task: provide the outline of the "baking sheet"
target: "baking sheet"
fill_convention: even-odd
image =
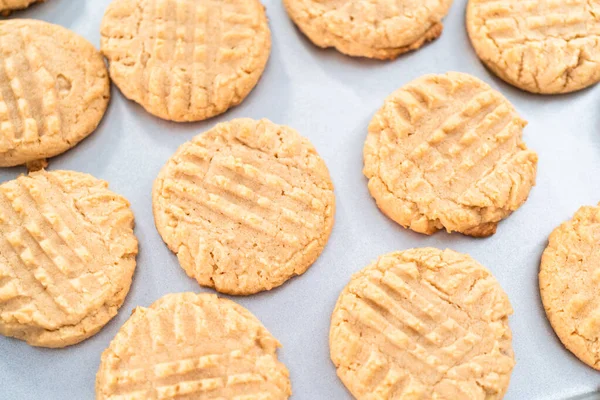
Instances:
[[[159,120],[125,99],[114,86],[108,112],[97,131],[71,151],[51,160],[49,169],[69,169],[87,172],[108,181],[112,190],[129,198],[136,218],[136,234],[140,242],[140,253],[132,288],[119,314],[98,334],[83,343],[60,350],[32,348],[21,341],[0,337],[0,399],[15,400],[46,399],[93,399],[95,378],[101,354],[135,306],[147,306],[166,293],[204,290],[187,277],[156,231],[151,209],[151,186],[159,170],[180,144],[220,122],[239,117],[264,118],[293,127],[312,141],[329,167],[335,186],[337,202],[336,222],[327,249],[307,273],[270,292],[234,299],[252,311],[285,346],[278,355],[290,370],[294,399],[352,399],[337,377],[329,358],[328,337],[330,315],[339,293],[354,273],[385,252],[423,246],[446,247],[470,254],[493,272],[509,295],[515,311],[511,321],[517,362],[506,399],[561,399],[600,387],[600,374],[577,360],[558,341],[545,317],[538,292],[537,275],[540,257],[550,232],[582,206],[600,202],[600,86],[569,95],[548,97],[526,94],[499,81],[481,65],[469,43],[464,24],[465,0],[455,0],[445,23],[444,33],[436,42],[391,62],[350,58],[331,50],[318,50],[298,32],[288,18],[280,0],[265,0],[274,45],[267,69],[255,90],[241,105],[220,116],[201,123],[179,124]],[[441,233],[428,237],[403,229],[380,213],[368,192],[362,169],[362,148],[369,121],[387,95],[409,81],[425,73],[441,73],[451,70],[466,72],[479,77],[501,91],[530,123],[523,134],[527,145],[539,153],[538,179],[527,203],[500,225],[497,234],[485,240]],[[39,19],[69,27],[99,47],[99,25],[109,0],[49,0],[12,16]],[[12,179],[24,172],[23,168],[0,169],[0,182]]]

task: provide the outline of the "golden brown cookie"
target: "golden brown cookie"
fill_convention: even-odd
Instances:
[[[216,126],[181,146],[159,173],[153,188],[153,208],[157,229],[171,250],[176,253],[182,268],[203,286],[213,287],[222,293],[245,295],[277,287],[293,276],[303,274],[321,253],[328,240],[333,224],[335,205],[333,187],[327,167],[310,142],[289,127],[277,125],[267,120],[236,119]]]
[[[440,36],[443,28],[441,21],[451,6],[453,0],[378,0],[372,1],[356,0],[341,2],[326,2],[315,0],[283,0],[290,17],[303,33],[316,45],[323,48],[332,47],[347,55],[381,59],[393,59],[403,53],[420,48],[424,44]]]
[[[96,379],[96,400],[118,399],[143,400],[166,399],[212,399],[257,400],[262,399],[285,400],[292,394],[288,370],[277,358],[276,350],[281,345],[248,310],[231,301],[209,294],[182,293],[166,295],[147,308],[138,307],[102,355],[100,367]]]
[[[385,254],[374,263],[354,275],[339,297],[332,317],[330,333],[330,352],[339,377],[356,399],[435,399],[488,400],[501,399],[507,389],[514,364],[511,331],[507,322],[512,309],[506,294],[489,271],[467,255],[448,250],[423,248]]]
[[[535,93],[551,94],[572,92],[594,84],[600,80],[600,0],[496,0],[469,0],[467,8],[467,27],[471,41],[479,57],[494,73],[507,82],[524,90]]]
[[[369,180],[368,186],[380,209],[389,217],[403,226],[420,233],[431,234],[440,229],[459,232],[473,236],[487,236],[495,233],[497,223],[523,204],[536,180],[537,154],[528,149],[522,139],[522,129],[526,125],[506,98],[479,79],[466,74],[451,72],[443,75],[426,75],[409,83],[389,96],[371,121],[364,149],[364,174]]]
[[[109,61],[111,78],[127,98],[140,104],[150,113],[164,119],[176,121],[200,121],[222,113],[241,102],[256,85],[264,69],[270,53],[271,39],[264,7],[258,0],[201,1],[195,0],[114,0],[107,9],[101,27],[101,49]]]
[[[110,98],[110,85],[106,68],[100,53],[85,39],[63,27],[36,20],[16,19],[0,22],[0,167],[13,166],[57,155],[73,147],[96,129],[104,114]]]
[[[581,360],[593,368],[600,370],[600,302],[597,291],[600,287],[600,205],[581,207],[570,221],[565,222],[553,231],[549,238],[549,243],[542,256],[539,278],[541,296],[547,316],[554,330],[564,345]]]
[[[133,233],[133,216],[127,200],[108,190],[108,184],[87,174],[69,171],[40,171],[0,184],[0,334],[24,340],[33,346],[62,347],[77,343],[97,333],[117,312],[129,290],[136,263],[137,241]]]
[[[12,11],[17,10],[24,9],[30,6],[32,4],[46,0],[0,0],[0,14],[6,16]]]

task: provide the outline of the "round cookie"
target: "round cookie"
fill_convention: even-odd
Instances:
[[[33,346],[62,347],[77,343],[97,333],[117,312],[129,290],[136,263],[137,241],[132,231],[134,219],[127,200],[109,190],[106,182],[83,173],[68,171],[47,171],[41,170],[0,185],[0,334],[24,340]]]
[[[111,78],[127,98],[140,104],[150,113],[161,118],[174,121],[200,121],[222,113],[241,102],[256,85],[265,67],[270,53],[271,39],[264,7],[258,0],[238,0],[213,2],[192,0],[114,0],[107,9],[101,25],[101,50],[108,59]]]
[[[290,17],[303,33],[316,45],[323,48],[334,47],[339,51],[350,56],[359,56],[378,59],[393,59],[406,52],[420,48],[424,44],[435,39],[441,35],[443,27],[441,20],[447,13],[453,0],[378,0],[374,1],[354,0],[343,2],[326,2],[315,0],[283,0]]]
[[[277,125],[267,120],[236,119],[216,126],[181,146],[160,172],[153,189],[153,209],[157,229],[171,250],[177,254],[180,263],[190,277],[195,278],[201,285],[211,287],[223,293],[245,295],[277,287],[293,276],[303,274],[321,253],[328,240],[334,221],[335,201],[332,184],[327,167],[310,142],[289,127]]]
[[[467,27],[471,41],[479,57],[494,73],[507,82],[528,92],[547,94],[565,93],[579,90],[600,81],[600,2],[585,0],[534,1],[512,0],[489,1],[485,0],[469,0],[467,8]]]
[[[212,399],[261,399],[286,400],[292,394],[288,370],[277,358],[276,350],[281,345],[250,312],[238,304],[211,294],[180,293],[166,295],[147,308],[138,307],[102,355],[100,367],[96,379],[96,399],[173,399],[177,398]]]
[[[11,11],[16,10],[24,9],[30,6],[31,4],[35,3],[46,0],[0,0],[0,15],[8,15]]]
[[[431,234],[442,228],[480,237],[495,234],[497,223],[519,207],[527,198],[531,188],[535,183],[537,154],[527,149],[522,139],[522,129],[527,123],[520,118],[512,105],[502,95],[480,80],[467,74],[451,72],[443,75],[426,75],[411,82],[389,96],[371,121],[364,149],[364,174],[369,179],[368,186],[380,209],[389,217],[403,226],[420,233]]]
[[[0,22],[0,129],[0,167],[14,166],[60,154],[73,147],[96,129],[104,114],[110,98],[110,84],[107,71],[101,55],[88,41],[63,27],[36,20],[16,19]]]
[[[514,364],[511,331],[507,322],[512,309],[506,294],[489,271],[467,255],[448,250],[423,248],[391,253],[382,256],[374,263],[354,275],[340,296],[333,312],[330,333],[330,352],[339,377],[357,400],[370,399],[501,399],[507,389]]]
[[[591,367],[600,370],[600,302],[597,295],[600,282],[600,205],[582,207],[576,212],[572,220],[564,223],[554,230],[550,236],[548,245],[542,256],[539,277],[540,294],[547,316],[555,332],[566,348]]]

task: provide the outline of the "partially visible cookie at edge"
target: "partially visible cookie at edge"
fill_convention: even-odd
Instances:
[[[471,41],[479,57],[494,73],[507,82],[521,89],[534,93],[551,94],[566,93],[582,89],[600,81],[600,4],[599,0],[540,1],[503,0],[491,2],[483,0],[469,0],[467,8],[467,18],[466,23]]]
[[[264,6],[257,0],[246,0],[207,2],[192,0],[113,0],[106,10],[101,27],[101,50],[108,60],[111,78],[125,96],[141,105],[150,113],[163,119],[175,121],[199,121],[217,115],[242,102],[256,85],[266,65],[270,53],[271,38]]]
[[[26,19],[14,19],[0,22],[0,53],[2,60],[0,64],[0,166],[5,167],[18,165],[58,155],[73,147],[95,130],[105,113],[110,97],[110,84],[107,70],[101,55],[86,39],[63,27],[41,21]]]
[[[420,233],[431,234],[441,229],[478,237],[488,236],[495,233],[498,222],[509,215],[525,202],[535,181],[537,166],[537,154],[526,147],[522,139],[522,131],[526,123],[504,96],[479,79],[463,73],[450,72],[442,75],[425,75],[407,84],[389,96],[370,123],[364,149],[364,173],[368,180],[368,187],[378,206],[386,215],[401,225]]]
[[[47,1],[45,0],[0,0],[0,15],[7,16],[13,11],[24,9],[35,3],[40,2]]]
[[[321,2],[314,0],[283,0],[290,17],[303,33],[316,45],[323,48],[334,47],[342,53],[352,56],[359,56],[378,59],[393,59],[406,52],[417,49],[441,35],[443,27],[441,22],[452,4],[452,0],[443,0],[439,1],[429,0],[420,1],[408,0],[393,1],[389,0],[378,0],[374,1],[354,0],[346,2]]]
[[[209,294],[180,293],[166,295],[147,308],[137,307],[103,353],[96,379],[96,399],[103,400],[120,398],[149,400],[191,398],[204,399],[208,391],[210,399],[260,399],[287,400],[292,393],[288,370],[277,358],[277,348],[281,346],[256,317],[246,309],[232,301]]]
[[[597,296],[600,284],[600,204],[596,206],[585,206],[580,208],[570,220],[560,225],[550,235],[548,245],[542,256],[539,275],[539,284],[542,301],[548,318],[554,330],[564,346],[582,361],[593,368],[600,370],[600,301]]]
[[[117,312],[128,292],[136,264],[137,240],[133,233],[134,218],[127,200],[108,189],[108,184],[87,174],[70,171],[49,171],[41,170],[0,185],[0,334],[24,340],[31,345],[46,347],[63,347],[77,343],[97,333]]]
[[[369,266],[355,274],[340,295],[332,315],[329,340],[331,357],[340,379],[357,400],[384,399],[424,399],[501,400],[508,387],[511,374],[515,363],[508,317],[513,311],[507,295],[489,271],[469,256],[450,250],[419,248],[385,254]]]
[[[292,277],[303,274],[316,260],[325,247],[333,226],[335,207],[333,185],[325,163],[311,143],[291,128],[266,120],[236,119],[218,125],[181,146],[162,169],[155,182],[153,192],[153,208],[156,226],[164,241],[177,256],[186,273],[204,286],[213,287],[220,292],[238,295],[247,295],[279,286]]]

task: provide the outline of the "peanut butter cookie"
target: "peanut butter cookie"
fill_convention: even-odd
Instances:
[[[394,221],[417,232],[431,234],[440,229],[455,231],[474,236],[487,236],[495,233],[497,224],[524,203],[535,181],[537,162],[537,154],[528,149],[522,139],[522,130],[526,123],[517,113],[512,105],[501,94],[478,79],[466,74],[452,72],[442,75],[426,75],[411,82],[389,96],[371,121],[364,149],[364,173],[369,180],[368,186],[380,209]]]
[[[0,0],[0,15],[5,15],[3,16],[9,15],[12,11],[17,10],[24,9],[30,6],[32,4],[46,0]]]
[[[148,308],[138,307],[102,355],[96,382],[96,400],[120,399],[143,400],[168,399],[220,399],[255,400],[261,399],[286,400],[292,394],[288,370],[277,358],[276,350],[281,345],[249,311],[233,302],[210,294],[181,293],[164,296]]]
[[[18,165],[58,155],[73,147],[95,130],[105,113],[110,97],[110,84],[107,71],[102,57],[92,44],[78,35],[60,26],[36,20],[16,19],[0,22],[0,166],[5,167]]]
[[[48,171],[41,170],[0,185],[0,334],[24,340],[33,346],[62,347],[77,343],[97,333],[117,312],[129,290],[136,263],[137,241],[133,233],[133,216],[127,200],[108,190],[107,183],[84,173],[65,171]]]
[[[241,102],[256,85],[264,69],[270,53],[271,39],[264,7],[258,0],[114,0],[107,9],[101,27],[101,49],[109,61],[111,78],[127,98],[141,104],[149,113],[164,119],[176,121],[200,121],[222,113]]]
[[[290,17],[305,35],[316,45],[323,48],[334,47],[343,54],[379,59],[393,59],[406,52],[420,48],[424,44],[440,36],[443,28],[441,21],[449,10],[452,0],[379,0],[372,1],[354,0],[341,2],[310,0],[283,0]]]
[[[181,146],[161,171],[154,185],[153,204],[156,226],[163,239],[178,258],[185,271],[202,285],[212,287],[223,293],[244,295],[274,288],[294,276],[304,273],[321,253],[328,240],[333,224],[335,205],[333,187],[327,167],[310,142],[291,128],[277,125],[267,120],[236,119],[216,126]]]
[[[376,262],[354,275],[339,297],[332,316],[330,335],[331,356],[341,380],[357,400],[378,399],[435,399],[488,400],[501,399],[508,388],[511,373],[515,363],[512,347],[512,335],[507,321],[512,309],[506,294],[489,271],[470,257],[450,250],[424,248],[391,253],[381,256]]]
[[[600,80],[600,0],[540,0],[534,1],[512,0],[469,0],[467,8],[467,27],[471,41],[479,57],[494,73],[507,82],[528,92],[548,94],[565,93],[579,90],[596,83]]]
[[[593,368],[600,370],[600,299],[598,299],[598,290],[600,286],[600,205],[581,207],[571,220],[564,223],[554,230],[550,236],[548,245],[542,256],[539,278],[541,296],[548,319],[562,343],[581,360]]]

